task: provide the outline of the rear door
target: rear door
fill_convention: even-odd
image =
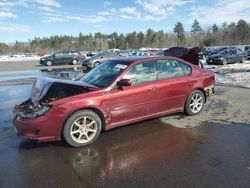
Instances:
[[[237,62],[241,62],[244,55],[244,52],[240,49],[236,49],[236,55],[235,53],[236,59]]]
[[[63,64],[67,64],[72,62],[72,56],[71,52],[65,52],[63,53],[62,62]]]
[[[192,70],[190,66],[184,63],[174,59],[160,59],[156,61],[158,72],[157,77],[158,81],[155,85],[156,90],[155,91],[155,100],[154,104],[151,108],[151,113],[166,113],[171,112],[178,111],[182,110],[186,100],[187,96],[190,91],[191,85],[190,77],[191,77]]]
[[[127,87],[120,88],[116,88],[111,91],[111,117],[112,115],[111,126],[114,127],[118,126],[121,124],[128,123],[150,115],[151,111],[150,107],[153,101],[154,102],[155,93],[154,86],[156,81],[157,83],[156,76],[156,69],[154,61],[145,61],[147,62],[142,62],[134,66],[124,75],[122,79],[129,79],[132,81],[132,85]]]

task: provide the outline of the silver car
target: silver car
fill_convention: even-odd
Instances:
[[[122,57],[119,54],[111,52],[101,52],[88,59],[86,59],[86,60],[82,62],[82,65],[83,69],[92,68],[96,67],[100,64],[107,60],[109,60],[115,58]]]

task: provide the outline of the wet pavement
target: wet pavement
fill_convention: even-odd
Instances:
[[[250,90],[246,89],[216,86],[217,93],[210,99],[202,113],[194,117],[188,117],[178,114],[142,122],[103,132],[98,140],[92,145],[80,148],[72,148],[62,142],[39,143],[16,137],[12,125],[12,117],[11,110],[14,104],[26,99],[30,95],[31,83],[15,82],[0,86],[0,188],[19,187],[107,187],[191,187],[224,187],[228,188],[243,187],[249,188],[250,182],[250,109],[249,102]],[[49,76],[59,75],[58,72]]]

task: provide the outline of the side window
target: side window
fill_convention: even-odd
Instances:
[[[64,55],[62,56],[66,57],[70,57],[71,56],[71,52],[66,52],[62,54]]]
[[[191,73],[191,68],[189,66],[179,62],[180,61],[174,60],[167,60],[163,59],[165,60],[158,60],[156,61],[158,68],[158,72],[157,76],[159,80],[164,79],[172,78],[189,74]]]
[[[143,62],[136,65],[129,70],[123,77],[123,79],[129,79],[132,81],[132,85],[136,85],[152,81],[154,81],[157,79],[156,76],[156,70],[155,66],[154,61],[146,61],[148,62]]]
[[[185,75],[188,75],[192,73],[192,70],[190,66],[186,64],[179,62],[180,65]]]
[[[244,52],[240,49],[237,49],[237,54],[240,54]]]
[[[60,58],[58,57],[63,57],[63,53],[57,53],[56,52],[55,57]]]

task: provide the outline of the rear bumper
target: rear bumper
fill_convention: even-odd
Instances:
[[[214,89],[214,85],[212,85],[205,88],[205,90],[206,96],[209,97],[213,95],[214,95],[215,91]]]

